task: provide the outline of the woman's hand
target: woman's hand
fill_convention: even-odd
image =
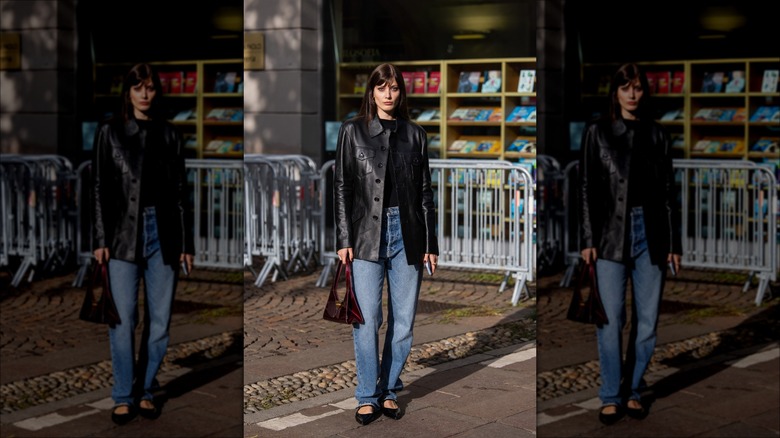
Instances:
[[[597,259],[597,253],[596,248],[586,248],[581,251],[581,255],[586,264],[590,264],[591,262],[595,262]]]
[[[106,247],[95,249],[93,253],[96,260],[98,264],[101,264],[108,261],[110,257],[109,250],[107,247]]]
[[[430,261],[431,265],[431,274],[432,276],[435,272],[437,267],[438,260],[438,256],[435,254],[426,253],[424,256],[423,262],[424,264]]]
[[[187,273],[192,272],[193,262],[193,255],[191,254],[182,253],[180,256],[180,262],[185,264],[187,269]]]
[[[347,247],[337,251],[338,257],[341,262],[344,263],[347,261],[352,261],[353,259],[353,251],[351,247]]]
[[[674,267],[675,272],[679,272],[680,269],[681,255],[677,254],[669,253],[667,257],[667,262],[673,265]]]

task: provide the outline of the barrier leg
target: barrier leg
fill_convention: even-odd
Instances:
[[[526,300],[530,298],[530,294],[526,286],[526,274],[517,274],[517,280],[515,284],[514,292],[511,301],[513,306],[516,306],[525,291]]]
[[[499,287],[499,293],[503,292],[505,290],[508,283],[508,280],[511,275],[511,271],[507,271]]]
[[[317,281],[316,286],[319,287],[327,287],[327,281],[330,275],[335,264],[335,259],[329,259],[327,263],[324,267]]]
[[[568,288],[570,285],[575,271],[578,265],[577,261],[569,264],[559,285],[559,286]]]
[[[25,274],[29,268],[33,265],[33,262],[28,255],[23,261],[17,271],[14,275],[11,283],[13,287],[18,287],[23,279]]]
[[[770,290],[770,296],[772,291],[769,289],[769,278],[767,275],[759,274],[759,283],[757,292],[755,300],[756,306],[760,306],[767,291]]]
[[[745,284],[744,283],[743,292],[747,292],[750,288],[752,283],[752,281],[755,277],[756,274],[755,271],[751,272],[750,273]]]

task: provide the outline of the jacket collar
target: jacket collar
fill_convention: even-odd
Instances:
[[[375,116],[369,123],[369,134],[372,138],[377,136],[381,134],[384,130],[382,125],[378,116]],[[407,141],[407,137],[406,134],[407,130],[403,129],[406,122],[406,120],[400,118],[396,118],[398,124],[395,132],[399,140]]]
[[[612,132],[615,137],[623,135],[627,130],[627,128],[622,118],[619,118],[611,122]]]

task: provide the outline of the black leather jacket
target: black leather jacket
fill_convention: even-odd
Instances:
[[[338,249],[353,247],[353,256],[357,259],[376,261],[379,257],[384,187],[390,153],[390,135],[397,135],[393,158],[394,184],[398,197],[403,239],[408,265],[421,263],[425,253],[438,254],[438,245],[435,231],[436,219],[427,150],[427,137],[424,130],[412,122],[399,119],[396,133],[384,129],[376,116],[367,126],[363,120],[351,119],[342,125],[339,133],[334,180],[336,225]]]
[[[630,249],[629,234],[630,218],[628,202],[629,169],[633,166],[649,166],[642,170],[648,180],[640,182],[647,188],[642,205],[649,252],[653,264],[660,265],[665,263],[668,253],[681,254],[680,222],[672,164],[671,145],[668,134],[662,126],[655,122],[641,122],[634,137],[642,136],[642,141],[631,139],[631,132],[622,120],[612,121],[602,119],[589,125],[584,133],[580,165],[581,185],[580,200],[581,248],[597,248],[597,257],[619,262],[627,260]],[[642,163],[631,163],[632,155],[641,157]]]
[[[108,247],[112,258],[133,262],[140,259],[143,220],[140,201],[142,169],[146,136],[147,132],[132,119],[126,122],[115,121],[104,124],[100,127],[95,137],[92,166],[93,184],[93,249]],[[161,248],[165,264],[177,265],[181,253],[194,254],[194,247],[191,221],[187,204],[185,164],[183,154],[183,143],[177,130],[169,122],[154,122],[163,124],[164,150],[159,151],[162,184],[156,188],[158,195],[155,207]]]

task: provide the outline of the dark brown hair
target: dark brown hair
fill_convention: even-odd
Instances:
[[[613,121],[622,119],[621,109],[617,95],[617,89],[638,79],[643,91],[643,95],[639,102],[638,113],[637,115],[640,120],[647,121],[652,120],[653,116],[653,112],[650,102],[650,90],[646,74],[639,66],[633,63],[628,63],[619,67],[612,79],[610,89],[610,116]]]
[[[161,116],[162,85],[158,74],[154,68],[148,64],[144,63],[140,63],[133,66],[126,75],[123,82],[122,93],[122,103],[121,112],[124,122],[134,117],[133,106],[129,94],[131,88],[150,79],[157,93],[151,103],[149,114],[150,118],[155,119]]]
[[[374,88],[385,84],[394,80],[400,89],[399,99],[394,111],[395,117],[400,119],[409,120],[409,114],[407,100],[406,89],[402,74],[396,66],[388,63],[384,63],[376,67],[370,75],[367,83],[365,92],[357,118],[363,119],[367,123],[371,121],[377,114],[377,110],[373,95]]]

